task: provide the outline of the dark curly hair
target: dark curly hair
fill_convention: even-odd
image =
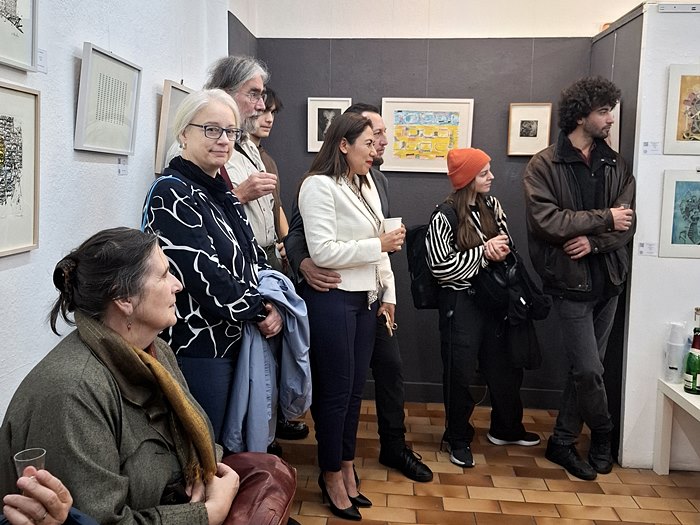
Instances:
[[[612,109],[619,101],[622,91],[613,83],[601,76],[583,78],[562,91],[559,102],[559,127],[564,133],[569,134],[577,127],[577,120],[586,117],[593,111],[603,106],[610,105]]]

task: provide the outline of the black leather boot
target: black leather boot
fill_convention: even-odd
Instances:
[[[589,450],[588,459],[589,464],[600,474],[606,474],[611,472],[613,465],[613,460],[611,450],[611,442],[610,433],[606,433],[602,434],[598,433],[591,433],[591,445]]]

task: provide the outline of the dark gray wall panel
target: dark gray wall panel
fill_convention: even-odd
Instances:
[[[511,102],[552,102],[554,109],[561,89],[591,71],[591,38],[543,38],[539,39],[398,39],[257,39],[257,56],[268,64],[272,76],[270,84],[282,97],[285,107],[276,120],[274,130],[266,145],[281,171],[283,206],[290,211],[299,180],[315,155],[306,151],[306,99],[310,96],[352,97],[355,102],[366,102],[380,106],[383,97],[474,98],[475,106],[472,144],[490,153],[495,177],[493,192],[502,202],[508,214],[511,230],[521,253],[527,258],[527,244],[521,176],[529,157],[507,157],[508,108]],[[404,253],[392,256],[398,293],[397,333],[403,354],[407,401],[441,401],[441,365],[436,311],[415,311],[411,304],[407,266]],[[407,226],[426,222],[433,207],[451,191],[445,174],[385,172],[390,181],[392,215],[403,217]],[[544,363],[542,370],[526,372],[523,395],[526,405],[536,407],[556,407],[566,372],[561,336],[553,317],[536,325],[543,343]],[[556,111],[553,111],[552,140],[556,137]],[[630,38],[630,49],[634,48],[634,39]],[[476,394],[484,392],[477,385]]]
[[[620,153],[631,165],[633,160],[636,113],[637,106],[642,27],[642,12],[640,7],[624,17],[604,33],[594,39],[591,52],[591,75],[600,75],[613,81],[621,89],[620,140]],[[608,398],[608,406],[615,428],[612,434],[614,451],[616,456],[619,442],[622,398],[622,378],[624,374],[624,343],[627,301],[626,290],[620,297],[616,316],[612,329],[604,362],[605,370],[605,381]]]
[[[240,22],[236,16],[229,12],[228,15],[228,29],[229,33],[228,46],[229,55],[240,55],[257,56],[257,40],[251,32]]]

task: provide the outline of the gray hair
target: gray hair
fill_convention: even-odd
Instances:
[[[181,135],[197,113],[208,105],[213,102],[221,102],[231,109],[234,115],[237,127],[241,126],[241,120],[237,105],[231,96],[221,89],[204,89],[190,94],[185,98],[178,108],[173,123],[173,132],[179,144]]]
[[[243,84],[259,75],[262,79],[263,84],[267,83],[270,76],[266,66],[263,62],[255,58],[248,56],[228,56],[217,60],[211,67],[209,71],[209,78],[205,86],[206,89],[222,89],[228,92],[233,93],[237,92]]]

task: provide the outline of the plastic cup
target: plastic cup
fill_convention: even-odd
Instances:
[[[22,476],[25,468],[29,466],[34,466],[37,470],[45,468],[45,462],[46,450],[42,448],[29,448],[16,453],[13,457],[16,471],[18,478]]]
[[[383,231],[384,233],[388,233],[395,230],[400,228],[402,223],[402,217],[393,217],[391,218],[385,218],[382,223]]]
[[[667,342],[665,352],[665,358],[664,379],[671,383],[679,383],[683,382],[684,364],[684,359],[686,351],[686,345]]]
[[[673,322],[669,323],[670,328],[668,342],[676,344],[685,344],[689,337],[688,330],[684,322]]]

